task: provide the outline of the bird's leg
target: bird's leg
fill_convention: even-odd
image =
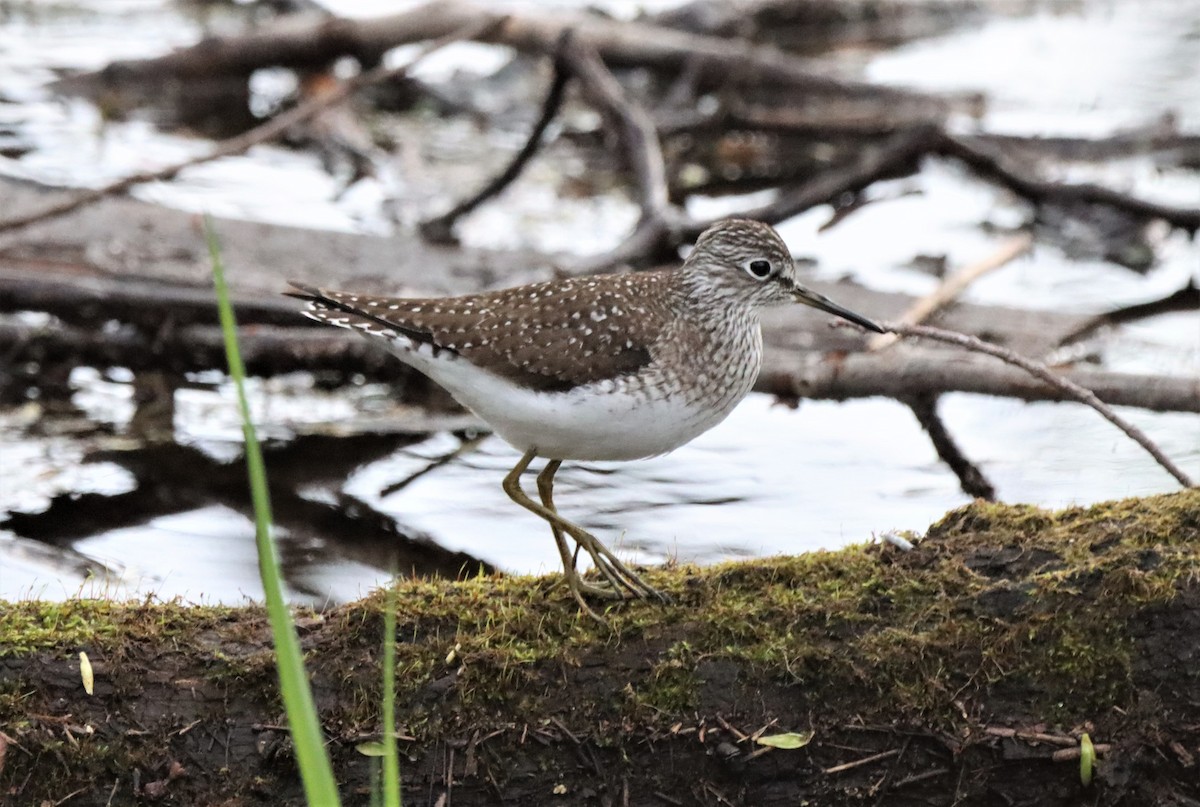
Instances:
[[[503,480],[503,489],[513,501],[544,519],[553,527],[557,527],[583,547],[594,558],[602,558],[620,585],[628,594],[584,585],[576,574],[573,580],[569,573],[575,570],[573,562],[568,568],[568,585],[572,586],[572,590],[609,598],[626,596],[666,598],[629,569],[606,547],[587,531],[561,516],[555,511],[530,499],[520,487],[519,479],[535,456],[535,451],[529,450]]]
[[[550,524],[564,567],[564,578],[572,594],[586,612],[596,618],[600,618],[583,600],[584,594],[600,598],[617,599],[621,597],[619,586],[611,590],[596,587],[584,582],[578,573],[573,556],[566,542],[563,527],[556,523],[555,518],[565,522],[557,513],[552,503],[552,478],[562,461],[552,460],[538,477],[538,487],[543,503],[542,507],[531,500],[520,486],[519,479],[536,454],[531,450],[524,455],[521,460],[505,478],[503,485],[505,491],[513,501],[544,518]],[[543,510],[552,515],[544,515]]]
[[[557,512],[552,500],[553,482],[554,475],[561,464],[561,460],[550,460],[542,471],[537,477],[537,486],[542,505],[552,511]],[[558,526],[551,523],[551,528],[562,560],[565,568],[575,568],[575,562],[562,531]]]
[[[589,607],[583,596],[585,592],[599,597],[612,596],[613,592],[595,588],[583,582],[577,570],[575,555],[571,551],[561,528],[553,523],[549,523],[564,567],[564,579],[572,595],[587,614],[603,623],[604,619]],[[551,460],[537,477],[537,487],[543,506],[557,514],[552,498],[553,484],[553,477],[561,463],[561,460]]]
[[[543,506],[557,514],[557,510],[553,502],[553,482],[554,476],[561,465],[561,460],[550,460],[537,479],[537,486]],[[578,576],[576,559],[580,547],[577,543],[574,554],[569,550],[561,528],[551,522],[551,527],[562,558],[567,577]],[[614,591],[619,592],[622,587],[619,577],[603,560],[592,553],[598,571],[603,574]]]

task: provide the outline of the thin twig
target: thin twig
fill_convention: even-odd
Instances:
[[[1062,392],[1067,397],[1089,406],[1139,444],[1169,473],[1185,487],[1194,487],[1195,483],[1138,428],[1121,417],[1091,391],[1068,380],[1041,363],[1030,359],[1005,348],[985,342],[973,336],[928,326],[907,325],[902,323],[882,323],[884,328],[904,336],[930,339],[956,345],[975,352],[985,353],[1020,368]]]
[[[744,742],[750,740],[749,736],[744,733],[732,725],[724,718],[719,713],[716,717],[717,722],[726,730],[735,735],[739,741]]]
[[[479,205],[498,194],[518,177],[538,150],[547,129],[561,109],[570,73],[562,59],[560,42],[560,52],[555,54],[553,79],[542,106],[542,111],[523,146],[504,169],[475,194],[457,205],[446,213],[421,223],[421,233],[425,238],[436,243],[448,243],[454,240],[451,231],[458,219],[476,209]]]
[[[1051,759],[1057,762],[1078,760],[1081,755],[1081,748],[1078,746],[1071,748],[1063,748],[1052,753]],[[1111,748],[1111,744],[1098,743],[1093,745],[1093,752],[1097,757],[1105,755]]]
[[[842,772],[865,765],[900,755],[902,749],[897,748],[875,754],[828,768],[822,770],[822,773],[829,775]]]
[[[907,786],[921,782],[939,776],[943,776],[951,771],[947,768],[938,767],[916,774],[911,775],[899,781],[892,785],[891,790],[895,791]]]
[[[1061,734],[1050,734],[1045,732],[1027,731],[1010,727],[998,726],[988,726],[983,730],[986,735],[1010,739],[1019,739],[1027,742],[1052,744],[1062,747],[1077,747],[1079,743],[1079,738]]]
[[[922,324],[933,314],[955,300],[973,283],[986,274],[1002,267],[1029,250],[1033,242],[1032,234],[1023,233],[1006,241],[992,254],[950,275],[932,293],[917,300],[900,316],[899,322],[910,325]],[[896,342],[900,337],[894,333],[873,335],[867,342],[867,351],[883,350]]]
[[[184,169],[243,153],[256,145],[275,139],[292,127],[335,105],[361,89],[403,75],[435,51],[460,40],[476,38],[504,21],[489,20],[473,23],[430,43],[405,64],[393,68],[378,67],[360,74],[342,83],[326,94],[309,99],[240,135],[221,141],[207,154],[174,163],[159,169],[137,173],[95,189],[89,190],[46,209],[0,222],[0,233],[14,231],[44,221],[62,216],[109,196],[124,192],[137,185],[171,179]]]
[[[912,741],[912,737],[908,736],[901,747],[899,753],[889,766],[887,771],[884,776],[873,789],[878,793],[877,797],[874,803],[873,807],[878,807],[882,804],[897,770]]]

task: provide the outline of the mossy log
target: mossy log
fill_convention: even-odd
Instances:
[[[1200,792],[1200,490],[1055,512],[979,502],[949,513],[907,552],[886,543],[709,567],[650,570],[652,583],[673,595],[674,604],[631,603],[610,608],[605,626],[586,617],[547,579],[488,577],[464,582],[408,581],[400,587],[398,688],[405,804],[737,805],[1008,804],[1197,804]],[[14,805],[301,804],[302,796],[276,691],[267,622],[260,609],[74,601],[0,604],[0,802]],[[357,749],[380,732],[381,595],[348,606],[298,617],[322,720],[347,804],[369,804],[376,762]],[[1091,784],[1083,785],[1078,752],[1083,731],[1101,751]],[[810,734],[812,740],[797,750],[762,745],[764,737]],[[81,650],[95,669],[94,695],[86,695],[80,680]]]

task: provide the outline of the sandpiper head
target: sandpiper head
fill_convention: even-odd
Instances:
[[[704,279],[706,285],[723,297],[756,307],[773,306],[798,302],[841,317],[870,330],[884,332],[880,326],[800,284],[797,280],[795,264],[785,243],[772,226],[757,221],[746,219],[728,219],[716,223],[700,235],[684,266],[685,270]]]

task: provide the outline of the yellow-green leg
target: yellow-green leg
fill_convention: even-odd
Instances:
[[[577,550],[572,552],[560,527],[551,522],[551,529],[564,567],[564,579],[583,612],[603,623],[604,619],[590,607],[584,598],[584,594],[601,598],[613,598],[618,596],[616,588],[604,589],[593,586],[583,581],[578,572],[576,562]],[[551,511],[557,513],[553,503],[553,477],[561,463],[561,460],[551,460],[537,477],[537,486],[542,505]]]
[[[566,581],[574,596],[582,603],[584,595],[615,600],[630,597],[667,599],[629,569],[602,543],[587,531],[558,514],[552,502],[553,476],[562,462],[553,459],[538,477],[538,486],[543,504],[533,501],[521,488],[519,479],[537,454],[530,449],[504,479],[503,486],[506,493],[513,501],[544,519],[551,527],[563,562]],[[601,588],[585,582],[579,575],[564,536],[570,537],[591,556],[598,570],[613,588]]]
[[[593,596],[608,598],[619,598],[624,587],[620,580],[620,575],[605,558],[589,551],[598,571],[607,581],[609,588],[595,587],[580,580],[580,590]],[[553,479],[561,464],[561,460],[550,460],[537,478],[537,486],[542,504],[547,509],[557,514],[557,510],[553,502]],[[568,577],[578,577],[577,566],[578,544],[574,552],[570,551],[562,531],[558,526],[552,523],[551,527]]]

